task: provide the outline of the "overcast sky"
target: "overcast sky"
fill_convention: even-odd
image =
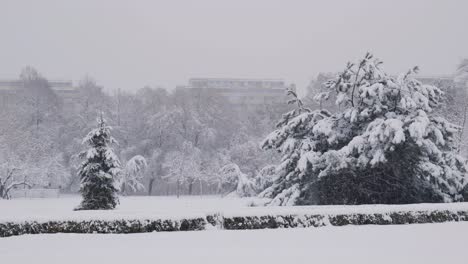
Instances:
[[[49,79],[69,79],[76,81],[89,74],[108,89],[119,88],[133,90],[146,85],[161,85],[168,88],[185,84],[188,78],[195,77],[283,78],[303,88],[318,72],[336,71],[342,69],[347,61],[357,59],[369,50],[385,62],[385,69],[391,72],[405,71],[416,64],[422,68],[421,74],[451,74],[460,60],[468,55],[468,0],[387,0],[298,1],[254,0],[133,1],[101,0],[40,0],[0,0],[0,79],[17,78],[22,67],[30,65],[36,68]]]

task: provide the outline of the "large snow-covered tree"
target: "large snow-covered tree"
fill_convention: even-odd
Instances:
[[[89,145],[89,149],[80,153],[80,157],[84,159],[78,171],[81,181],[80,189],[83,199],[77,210],[87,210],[110,209],[114,209],[118,202],[117,194],[118,190],[115,185],[115,179],[121,171],[121,166],[118,158],[115,154],[111,145],[117,143],[111,135],[111,127],[107,125],[105,120],[101,115],[98,119],[98,127],[89,132],[83,140],[83,144]]]
[[[263,149],[276,149],[283,154],[282,163],[276,168],[280,174],[274,184],[261,193],[261,196],[273,198],[270,204],[277,205],[306,204],[344,204],[442,202],[460,201],[464,199],[462,194],[467,182],[467,161],[455,152],[455,138],[458,128],[443,118],[434,114],[433,110],[441,101],[443,94],[441,90],[436,87],[423,84],[412,77],[417,68],[396,77],[386,74],[381,68],[382,63],[368,54],[357,64],[348,63],[344,71],[335,78],[327,82],[328,91],[317,96],[318,100],[334,95],[341,110],[334,114],[324,110],[312,111],[304,107],[293,91],[289,91],[297,108],[285,114],[275,130],[263,141]]]

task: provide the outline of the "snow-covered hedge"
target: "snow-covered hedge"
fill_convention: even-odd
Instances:
[[[224,216],[220,214],[210,214],[204,217],[179,220],[145,219],[139,219],[131,220],[127,219],[111,220],[78,220],[50,221],[29,221],[0,223],[0,237],[6,237],[18,235],[29,234],[72,233],[91,233],[114,234],[139,233],[169,231],[187,231],[202,230],[214,228],[231,230],[254,229],[281,228],[313,227],[355,225],[366,225],[371,224],[378,225],[401,224],[434,223],[461,221],[468,221],[468,210],[422,210],[420,211],[403,211],[370,213],[366,212],[348,213],[300,213],[296,214],[284,213],[277,213],[269,215],[241,216]]]
[[[139,233],[169,231],[184,231],[201,230],[205,229],[206,222],[206,218],[192,218],[194,219],[172,220],[163,220],[159,219],[151,220],[148,219],[144,220],[137,219],[133,220],[115,220],[111,221],[107,220],[78,220],[56,221],[48,221],[44,222],[36,221],[12,222],[0,223],[0,237],[6,237],[27,234],[40,234],[63,233],[91,233],[114,234]]]
[[[436,223],[460,221],[468,221],[468,211],[459,211],[455,212],[447,210],[441,211],[425,211],[407,212],[403,211],[388,213],[377,213],[373,214],[363,213],[337,214],[325,215],[321,214],[307,215],[272,215],[256,216],[234,217],[223,217],[223,228],[228,230],[251,229],[282,228],[310,227],[333,226],[356,225],[367,225],[371,224],[376,225],[429,223]]]

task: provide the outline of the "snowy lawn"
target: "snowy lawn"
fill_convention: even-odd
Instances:
[[[289,214],[335,214],[358,213],[382,213],[400,211],[420,211],[435,210],[468,211],[468,203],[434,204],[392,205],[331,206],[317,206],[251,207],[251,203],[261,203],[262,200],[255,198],[222,198],[218,196],[186,196],[178,198],[173,196],[169,197],[152,196],[120,197],[120,204],[115,210],[105,211],[72,211],[79,204],[81,199],[79,196],[66,196],[60,198],[26,199],[0,200],[0,223],[9,221],[16,222],[30,220],[42,221],[57,220],[83,220],[106,219],[110,220],[119,219],[180,219],[194,217],[204,217],[208,214],[219,213],[227,217],[240,216],[255,216]]]
[[[1,263],[35,264],[122,263],[200,263],[204,264],[217,263],[266,263],[270,264],[303,263],[316,263],[339,264],[348,263],[371,264],[422,263],[426,264],[455,263],[466,263],[468,258],[466,252],[466,234],[468,234],[468,222],[453,223],[388,226],[355,226],[300,229],[286,229],[246,231],[211,231],[189,232],[169,232],[122,235],[81,235],[75,234],[29,235],[6,238],[0,238],[0,249]]]
[[[193,217],[205,217],[207,213],[214,213],[222,211],[226,209],[235,210],[246,209],[253,200],[260,201],[254,198],[222,198],[218,196],[182,196],[178,198],[174,196],[165,197],[157,196],[144,196],[120,197],[120,205],[114,210],[78,211],[72,211],[81,202],[81,197],[77,196],[66,196],[60,198],[24,199],[0,200],[0,222],[10,221],[33,220],[52,220],[75,219],[117,219],[162,218],[175,219]]]

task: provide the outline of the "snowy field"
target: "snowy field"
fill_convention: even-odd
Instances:
[[[115,219],[162,218],[174,219],[193,217],[205,217],[207,213],[219,212],[227,209],[235,211],[245,209],[254,201],[258,202],[262,200],[251,198],[222,198],[218,196],[182,196],[178,198],[174,196],[165,197],[159,196],[144,196],[120,197],[120,205],[114,210],[72,211],[81,201],[81,196],[66,196],[59,198],[48,198],[0,200],[0,222],[26,220],[52,220],[75,219]]]
[[[83,263],[122,263],[143,263],[147,262],[164,263],[266,263],[270,264],[281,263],[357,263],[361,264],[370,263],[425,263],[465,263],[467,259],[465,251],[465,236],[468,232],[468,221],[459,223],[396,225],[379,226],[375,225],[311,228],[248,230],[231,231],[214,229],[203,231],[179,232],[165,232],[123,235],[81,234],[26,235],[4,238],[0,238],[0,263],[24,264]],[[468,210],[468,203],[446,204],[390,205],[338,206],[270,207],[251,207],[252,203],[262,203],[257,199],[221,198],[216,196],[200,197],[122,197],[120,206],[116,210],[108,211],[71,211],[81,201],[79,196],[68,196],[57,199],[28,199],[0,200],[0,222],[8,221],[66,219],[166,218],[171,219],[198,216],[204,217],[211,213],[220,213],[226,215],[252,215],[316,213],[377,212],[427,210]]]
[[[287,229],[244,231],[215,231],[152,233],[123,235],[81,235],[75,234],[29,235],[0,239],[0,249],[1,263],[18,264],[40,264],[111,263],[115,264],[124,263],[200,263],[204,264],[253,263],[283,264],[292,263],[312,263],[341,264],[345,263],[374,264],[415,264],[466,263],[468,256],[466,252],[466,234],[468,234],[468,222],[455,223],[385,226],[355,226],[300,229]]]
[[[284,214],[329,214],[352,213],[381,213],[399,211],[454,210],[461,210],[468,211],[468,203],[436,204],[390,205],[333,206],[303,206],[281,207],[268,207],[260,206],[254,207],[250,205],[265,202],[257,198],[222,198],[218,196],[188,196],[177,198],[173,196],[169,197],[154,196],[120,197],[120,204],[115,210],[105,211],[72,211],[78,205],[81,199],[79,196],[66,196],[61,198],[27,199],[0,200],[0,222],[11,221],[15,222],[27,220],[46,221],[51,220],[124,219],[180,219],[194,217],[204,217],[208,214],[220,213],[225,216],[254,216]]]

